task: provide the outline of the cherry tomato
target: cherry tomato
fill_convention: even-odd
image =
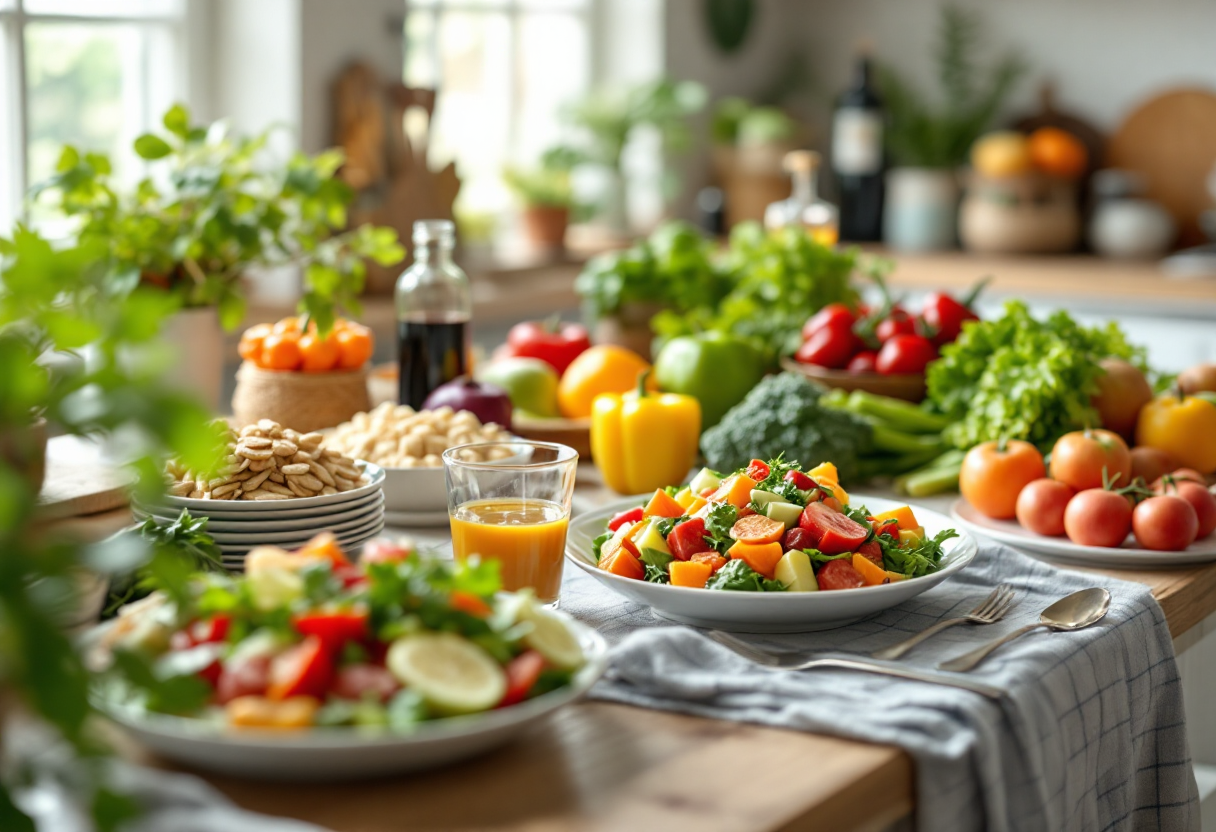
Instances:
[[[644,508],[640,506],[636,508],[615,514],[608,523],[608,529],[615,533],[619,528],[627,523],[636,523],[641,521],[644,517]]]
[[[783,477],[784,480],[790,482],[797,488],[804,491],[812,489],[816,487],[815,481],[806,474],[800,471],[790,470]]]
[[[1108,480],[1118,487],[1129,485],[1131,478],[1131,456],[1126,444],[1120,436],[1110,431],[1100,430],[1073,431],[1064,435],[1056,443],[1051,452],[1050,474],[1052,478],[1068,484],[1078,491],[1104,487],[1104,471]]]
[[[928,363],[938,358],[937,352],[932,343],[924,336],[909,334],[895,336],[884,343],[878,354],[875,362],[876,370],[883,374],[914,374],[923,372]]]
[[[265,693],[269,684],[270,656],[258,655],[247,659],[224,662],[216,685],[217,691],[217,698],[220,704],[225,704],[233,699],[248,695],[261,695]]]
[[[897,541],[899,538],[899,524],[897,520],[891,519],[879,521],[870,516],[869,521],[877,536],[885,535]]]
[[[854,551],[862,544],[869,535],[870,530],[843,514],[829,507],[826,502],[812,503],[806,506],[799,518],[799,526],[809,533],[814,547],[826,554],[837,554]]]
[[[1179,480],[1167,476],[1154,491],[1160,495],[1175,495],[1187,501],[1196,512],[1198,524],[1196,539],[1205,538],[1216,529],[1216,497],[1206,488],[1190,480]]]
[[[1168,474],[1176,481],[1190,481],[1206,487],[1206,479],[1197,471],[1190,468],[1176,468]],[[1159,478],[1151,484],[1154,490],[1158,489],[1163,482],[1163,478]]]
[[[360,663],[344,666],[337,671],[332,689],[333,694],[343,699],[361,700],[369,696],[382,703],[386,703],[401,686],[391,672],[385,668],[374,664]]]
[[[978,316],[969,308],[969,303],[974,301],[974,293],[967,304],[962,303],[947,294],[938,292],[926,297],[921,313],[922,318],[933,333],[933,343],[938,346],[953,342],[960,335],[963,323],[969,320],[978,320]]]
[[[814,333],[828,325],[843,326],[851,329],[857,320],[857,316],[852,309],[842,303],[831,303],[824,307],[807,320],[802,329],[801,334],[804,341],[809,339]]]
[[[857,571],[847,559],[840,559],[827,562],[817,573],[817,581],[820,589],[825,591],[858,588],[865,586],[865,582]]]
[[[269,699],[280,700],[295,696],[311,696],[323,700],[334,672],[332,659],[322,640],[315,636],[309,636],[302,642],[275,656],[270,663],[270,682],[266,692]]]
[[[1073,497],[1066,507],[1064,518],[1065,531],[1071,541],[1080,545],[1106,547],[1118,547],[1123,543],[1132,527],[1132,507],[1127,498],[1114,492],[1098,488],[1081,491]]]
[[[1178,468],[1178,463],[1170,454],[1162,450],[1146,446],[1141,446],[1130,449],[1131,469],[1131,476],[1133,480],[1138,477],[1142,479],[1147,483],[1154,483],[1161,477]]]
[[[769,465],[760,459],[752,459],[747,467],[746,472],[747,476],[757,482],[761,482],[769,476],[771,469]]]
[[[295,616],[293,622],[295,629],[304,636],[316,636],[331,653],[339,651],[347,641],[362,641],[369,635],[368,626],[368,613],[366,609],[351,609],[328,612],[313,612]]]
[[[854,354],[860,350],[862,343],[853,331],[851,325],[829,324],[815,331],[801,346],[795,354],[795,358],[798,362],[813,364],[831,369],[842,369]]]
[[[994,519],[1007,519],[1015,517],[1018,495],[1026,485],[1046,475],[1042,456],[1033,444],[1018,440],[1011,440],[1002,448],[997,441],[986,442],[972,448],[964,457],[959,478],[960,491],[970,504],[983,514]]]
[[[883,559],[881,546],[875,539],[862,544],[856,552],[866,558],[879,567],[883,569]]]
[[[498,703],[497,707],[506,707],[524,701],[537,682],[545,666],[545,661],[542,655],[534,650],[528,650],[512,659],[506,666],[508,684],[502,700]]]
[[[783,549],[787,551],[795,550],[812,549],[816,547],[811,533],[806,530],[796,526],[786,531],[783,537],[782,542]]]
[[[884,343],[894,337],[900,335],[917,335],[915,320],[905,311],[899,308],[894,308],[885,319],[878,324],[875,330],[875,335],[880,343]]]
[[[848,363],[845,369],[851,373],[871,373],[876,372],[876,361],[878,353],[872,350],[863,350],[855,355]]]
[[[1149,549],[1163,551],[1180,551],[1190,545],[1197,537],[1199,524],[1197,514],[1191,504],[1181,497],[1172,495],[1163,495],[1146,499],[1134,508],[1132,519],[1132,528],[1139,545]]]
[[[1016,499],[1016,518],[1023,527],[1038,534],[1050,536],[1060,536],[1065,535],[1064,516],[1067,505],[1076,492],[1070,485],[1051,479],[1044,478],[1034,480],[1022,488]]]

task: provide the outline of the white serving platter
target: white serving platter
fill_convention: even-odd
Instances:
[[[977,542],[965,532],[946,542],[940,570],[928,576],[876,586],[834,591],[769,593],[709,590],[658,584],[617,576],[596,567],[593,554],[593,539],[604,532],[606,523],[614,514],[643,504],[647,497],[639,496],[618,501],[571,521],[567,538],[566,557],[610,590],[649,607],[660,617],[703,628],[756,633],[791,633],[836,628],[859,620],[909,600],[945,580],[967,566],[977,553]],[[917,518],[930,536],[955,525],[947,516],[926,508],[912,506]],[[864,506],[876,513],[896,508],[906,503],[854,493],[849,503]]]

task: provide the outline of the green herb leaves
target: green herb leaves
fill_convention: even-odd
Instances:
[[[764,592],[785,591],[785,586],[779,581],[767,579],[755,571],[743,560],[732,559],[708,580],[705,588],[732,591],[745,591]]]

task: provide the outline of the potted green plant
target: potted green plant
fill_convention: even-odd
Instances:
[[[542,251],[559,251],[564,248],[564,237],[575,203],[571,180],[571,170],[583,160],[583,155],[571,147],[559,146],[546,151],[535,168],[527,169],[512,167],[505,170],[503,176],[505,182],[523,204],[523,224],[525,236],[531,246]]]
[[[404,253],[393,230],[366,225],[347,231],[347,210],[354,193],[334,175],[344,160],[340,151],[331,150],[312,156],[295,151],[284,158],[270,150],[270,131],[251,137],[234,136],[224,123],[192,125],[187,109],[177,104],[163,115],[163,132],[143,134],[134,141],[134,152],[147,163],[147,175],[130,189],[115,180],[108,157],[65,146],[54,177],[34,188],[33,199],[42,198],[73,223],[73,237],[81,246],[101,251],[109,291],[125,296],[138,288],[156,290],[179,310],[166,325],[167,340],[177,353],[171,377],[215,407],[219,405],[223,357],[221,328],[231,330],[241,322],[246,308],[246,280],[253,270],[296,266],[302,271],[304,292],[299,309],[327,331],[338,307],[356,305],[369,257],[386,266],[401,260]]]
[[[595,92],[568,110],[567,118],[584,136],[586,161],[603,169],[608,178],[605,196],[601,208],[604,219],[611,230],[623,235],[630,232],[628,212],[628,187],[622,164],[624,150],[639,127],[650,126],[658,131],[664,152],[669,154],[684,151],[691,145],[691,135],[687,122],[688,117],[703,109],[708,94],[700,84],[662,79],[621,90],[602,90]],[[673,174],[668,173],[666,184],[671,187]]]
[[[902,75],[889,66],[880,66],[880,81],[889,119],[885,140],[895,166],[888,172],[884,224],[884,241],[900,250],[930,250],[954,247],[958,194],[957,169],[966,162],[972,143],[988,128],[1024,70],[1023,62],[1013,53],[1002,56],[986,69],[979,60],[981,48],[978,16],[949,4],[942,7],[939,35],[935,51],[943,103],[936,107],[905,83]]]

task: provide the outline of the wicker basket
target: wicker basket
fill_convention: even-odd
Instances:
[[[366,367],[357,370],[320,373],[263,370],[245,361],[237,372],[237,383],[232,402],[234,425],[241,426],[267,418],[301,432],[307,432],[332,427],[350,419],[356,413],[370,409]]]

